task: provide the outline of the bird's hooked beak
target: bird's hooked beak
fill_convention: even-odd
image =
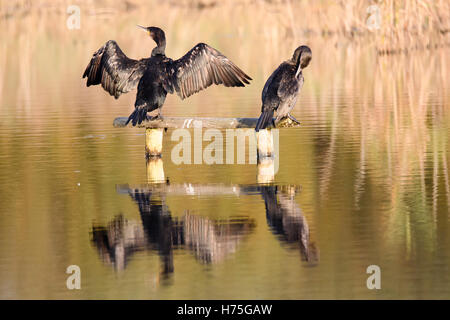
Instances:
[[[149,35],[152,36],[152,32],[146,27],[139,25],[136,26],[143,29],[147,32],[148,32]]]

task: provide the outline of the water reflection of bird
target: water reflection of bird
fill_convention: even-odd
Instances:
[[[106,264],[114,266],[115,269],[119,271],[125,269],[127,265],[129,257],[135,252],[141,250],[145,243],[145,236],[141,226],[137,223],[133,221],[129,221],[122,216],[124,215],[119,215],[112,220],[106,227],[94,225],[92,233],[92,241],[94,244],[103,260]]]
[[[315,246],[310,242],[309,227],[307,221],[298,205],[294,199],[296,188],[291,186],[286,187],[281,189],[277,186],[263,186],[261,189],[261,194],[265,202],[267,223],[275,234],[280,235],[282,239],[288,243],[299,243],[302,259],[311,262],[317,261],[317,256]]]
[[[192,252],[199,261],[207,264],[220,262],[236,250],[240,241],[254,228],[254,221],[246,217],[236,217],[224,220],[214,220],[186,213],[183,218],[173,218],[170,211],[165,202],[164,197],[158,196],[144,189],[131,188],[127,191],[131,197],[138,205],[142,224],[127,220],[119,216],[109,223],[108,227],[93,227],[93,241],[105,263],[112,265],[118,270],[122,270],[126,267],[129,257],[138,250],[156,250],[162,261],[162,275],[167,275],[174,272],[173,253],[174,249],[186,249]]]
[[[223,84],[228,87],[243,87],[252,79],[220,52],[206,44],[200,43],[195,46],[181,58],[177,60],[173,60],[165,56],[166,37],[162,29],[155,27],[140,27],[147,31],[157,45],[152,51],[151,57],[138,60],[130,59],[124,54],[115,41],[110,40],[94,54],[84,73],[83,78],[87,77],[87,86],[101,84],[103,88],[117,99],[123,93],[129,92],[137,86],[138,90],[135,103],[135,109],[128,119],[127,123],[131,121],[133,125],[139,124],[148,117],[146,113],[158,109],[158,115],[152,119],[161,118],[161,109],[165,101],[167,93],[177,92],[181,99],[186,98],[213,84]]]
[[[138,205],[144,231],[147,241],[147,246],[157,251],[162,260],[163,274],[168,274],[174,272],[173,257],[173,247],[182,244],[183,235],[183,230],[178,222],[173,220],[169,209],[165,203],[164,199],[152,197],[152,193],[144,192],[138,189],[130,189],[129,194]]]
[[[295,105],[299,91],[301,90],[304,80],[302,70],[307,67],[312,57],[312,53],[309,47],[305,46],[300,46],[295,51],[292,58],[282,63],[272,74],[266,82],[262,94],[262,112],[257,122],[255,130],[264,129],[271,124],[274,126],[281,120],[288,118],[297,123],[299,123],[290,113]],[[273,120],[274,111],[277,111],[277,116],[275,122]]]

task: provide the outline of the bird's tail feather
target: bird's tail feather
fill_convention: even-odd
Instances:
[[[274,110],[264,110],[261,114],[258,120],[256,125],[255,130],[257,133],[260,129],[264,129],[272,122],[274,111]]]
[[[147,109],[144,107],[136,107],[129,117],[126,123],[126,125],[131,121],[133,126],[136,126],[136,124],[141,124],[145,119],[146,121]]]

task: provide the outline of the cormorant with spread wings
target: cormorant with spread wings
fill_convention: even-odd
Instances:
[[[127,124],[131,121],[134,126],[147,119],[147,112],[158,109],[158,115],[150,119],[161,118],[161,110],[167,94],[176,91],[180,98],[184,99],[214,84],[222,84],[228,87],[243,87],[252,79],[231,61],[217,50],[204,43],[199,43],[178,60],[173,60],[165,56],[166,41],[164,31],[157,27],[145,27],[139,26],[147,31],[157,45],[152,51],[151,57],[138,60],[128,58],[122,51],[115,41],[110,40],[94,54],[84,73],[83,78],[87,77],[87,86],[101,84],[104,89],[117,99],[122,93],[126,93],[137,87],[137,94],[135,104],[135,109],[128,119]]]

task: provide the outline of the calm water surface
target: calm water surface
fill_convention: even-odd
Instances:
[[[191,299],[416,298],[450,298],[450,228],[448,163],[449,115],[448,52],[432,51],[429,56],[378,58],[369,54],[336,48],[333,57],[339,59],[335,71],[328,66],[330,50],[322,52],[319,44],[311,46],[315,54],[310,68],[305,71],[306,83],[293,115],[303,123],[301,128],[280,130],[279,170],[271,184],[258,184],[258,166],[254,164],[217,165],[175,165],[171,159],[171,129],[164,135],[164,155],[157,166],[163,166],[166,183],[153,184],[148,181],[142,129],[112,127],[113,118],[130,114],[134,100],[134,93],[115,101],[99,88],[85,88],[80,76],[90,55],[106,39],[97,35],[92,43],[65,42],[68,48],[50,47],[46,54],[37,49],[31,56],[27,76],[20,75],[21,64],[10,49],[3,67],[9,78],[4,78],[0,114],[0,298],[123,299]],[[166,115],[252,117],[259,116],[261,90],[265,80],[281,61],[289,57],[291,49],[270,56],[262,48],[258,56],[267,57],[263,67],[230,50],[233,44],[219,38],[209,41],[227,53],[256,79],[248,89],[211,88],[183,102],[172,95],[163,109]],[[81,267],[81,290],[67,290],[65,269],[72,263]],[[381,290],[367,290],[368,265],[379,265],[382,273]],[[72,51],[71,64],[67,64],[66,51]],[[51,37],[41,40],[46,44],[53,43]],[[142,50],[133,55],[144,55]]]

